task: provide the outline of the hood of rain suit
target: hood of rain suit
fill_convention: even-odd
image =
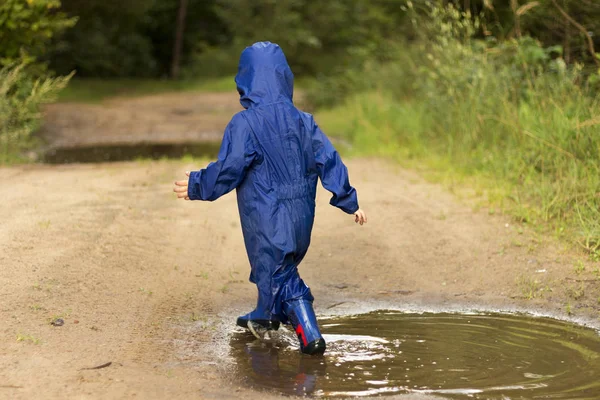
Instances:
[[[268,42],[259,42],[245,49],[241,54],[238,71],[235,80],[240,97],[240,104],[247,109],[257,105],[268,104],[284,101],[293,101],[293,86],[294,76],[283,52],[278,45]]]
[[[314,218],[316,187],[318,179],[333,195],[330,203],[348,213],[354,213],[358,208],[356,192],[349,182],[347,170],[334,147],[309,114],[298,110],[293,103],[293,76],[280,46],[267,42],[261,42],[245,49],[241,56],[236,82],[244,110],[234,116],[226,128],[217,160],[202,170],[192,172],[189,178],[188,193],[189,199],[213,201],[235,188],[245,245],[251,266],[250,280],[258,285],[258,305],[248,318],[286,322],[289,318],[282,304],[295,299],[313,300],[310,291],[299,276],[297,268],[308,250]]]

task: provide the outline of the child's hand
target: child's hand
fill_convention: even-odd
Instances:
[[[361,209],[358,210],[358,211],[354,213],[355,218],[355,222],[361,224],[359,225],[363,225],[365,223],[367,223],[367,217],[365,212]]]
[[[174,189],[173,190],[177,195],[178,198],[183,198],[186,200],[190,200],[188,196],[188,185],[189,179],[188,180],[184,180],[176,181],[175,184],[176,185]],[[190,173],[191,172],[187,171],[184,173],[189,177]]]

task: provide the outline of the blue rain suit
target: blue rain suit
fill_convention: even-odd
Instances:
[[[332,144],[316,124],[312,116],[297,109],[293,103],[293,74],[280,47],[269,42],[259,42],[242,51],[236,82],[241,104],[246,110],[236,114],[226,128],[217,160],[202,170],[190,172],[188,193],[189,199],[213,201],[236,188],[238,205],[245,245],[251,266],[250,281],[258,286],[258,300],[256,309],[250,315],[251,319],[261,319],[289,323],[283,303],[295,299],[313,300],[310,290],[299,276],[297,268],[309,248],[315,212],[316,185],[319,178],[326,189],[333,193],[330,203],[350,214],[358,210],[357,194],[349,182],[347,169]]]

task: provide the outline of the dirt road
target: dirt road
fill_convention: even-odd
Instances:
[[[181,178],[184,170],[203,167],[179,161],[144,161],[127,163],[47,165],[0,168],[0,399],[78,399],[137,398],[141,399],[262,398],[271,396],[244,390],[229,371],[227,338],[236,316],[253,308],[256,290],[247,280],[249,272],[233,193],[214,203],[176,201],[171,189],[173,180]],[[561,315],[570,310],[594,323],[598,323],[598,301],[585,295],[596,284],[589,268],[578,276],[572,271],[576,260],[553,242],[515,226],[508,220],[461,203],[443,189],[389,163],[366,159],[348,160],[352,183],[357,187],[361,205],[369,214],[369,224],[360,228],[348,216],[328,205],[329,194],[320,190],[311,250],[299,270],[314,292],[318,314],[383,308],[418,309],[526,309]],[[65,325],[53,326],[49,323],[60,317]],[[99,369],[87,369],[108,363],[112,365]]]
[[[256,290],[246,280],[249,270],[243,247],[234,194],[213,203],[176,201],[170,192],[171,182],[192,164],[166,161],[64,166],[31,166],[0,169],[0,222],[0,320],[4,322],[0,332],[0,398],[209,398],[236,397],[237,383],[221,371],[226,357],[218,339],[226,336],[218,322],[223,320],[232,327],[235,316],[252,308]],[[542,243],[528,250],[527,236],[502,219],[475,212],[438,188],[390,165],[365,159],[347,163],[363,207],[369,211],[370,223],[363,227],[355,226],[350,217],[327,205],[328,194],[320,191],[312,246],[300,272],[313,289],[319,313],[339,308],[393,306],[401,308],[444,307],[538,308],[550,313],[564,311],[564,298],[559,289],[571,272],[570,259]],[[524,300],[530,280],[539,280],[537,286],[554,290],[533,301]],[[60,316],[66,323],[55,328],[48,322]],[[81,370],[111,362],[111,367],[95,370]]]
[[[49,105],[45,110],[45,122],[41,133],[51,148],[63,148],[151,143],[156,144],[175,144],[221,140],[224,125],[234,113],[242,110],[237,93],[234,91],[225,93],[182,93],[164,94],[134,98],[119,98],[109,99],[99,104],[61,103]]]

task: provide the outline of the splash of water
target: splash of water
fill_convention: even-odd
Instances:
[[[533,318],[521,315],[491,314],[411,314],[387,311],[378,311],[367,314],[323,319],[321,325],[328,347],[325,357],[310,357],[299,355],[297,341],[292,331],[281,329],[272,344],[257,343],[247,333],[239,332],[231,338],[231,354],[237,362],[237,372],[250,386],[275,390],[288,394],[336,397],[385,395],[394,394],[432,395],[455,399],[504,399],[509,398],[530,399],[550,396],[554,399],[599,399],[600,392],[600,337],[596,331],[569,323],[546,318]]]

